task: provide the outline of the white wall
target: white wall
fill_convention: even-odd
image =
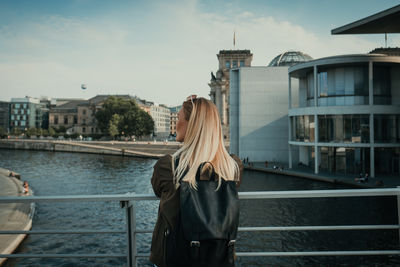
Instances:
[[[231,138],[231,152],[237,153],[240,158],[248,157],[250,161],[275,161],[284,163],[288,162],[288,71],[288,67],[245,67],[239,69],[237,78],[231,78],[231,82],[236,79],[240,86],[231,86],[230,109],[231,118],[239,117],[236,124],[232,122],[230,126]],[[294,82],[291,87],[298,91],[298,85]],[[238,138],[232,138],[235,132],[238,132]],[[231,74],[235,75],[232,70]]]

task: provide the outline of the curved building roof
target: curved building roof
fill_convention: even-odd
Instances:
[[[277,56],[270,62],[268,66],[270,67],[281,66],[290,66],[294,65],[298,63],[306,62],[312,60],[313,60],[313,58],[307,54],[303,53],[299,51],[287,51]]]

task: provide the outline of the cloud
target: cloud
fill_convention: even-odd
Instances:
[[[68,17],[57,15],[46,16],[26,22],[23,28],[19,25],[5,25],[0,28],[0,98],[7,100],[13,97],[46,95],[52,97],[90,97],[101,93],[138,95],[151,101],[173,105],[178,105],[188,94],[195,93],[208,97],[210,72],[218,69],[216,54],[223,49],[233,49],[233,31],[236,31],[236,49],[250,49],[254,56],[252,66],[266,65],[277,55],[287,50],[299,50],[309,54],[315,58],[339,54],[368,52],[375,47],[376,43],[354,36],[331,36],[327,28],[327,35],[318,35],[307,30],[306,26],[295,24],[287,20],[278,20],[271,16],[258,16],[247,10],[239,10],[228,15],[202,11],[196,1],[177,4],[160,4],[152,9],[152,12],[134,20],[104,17]],[[88,89],[84,93],[79,89],[82,82],[88,84]]]

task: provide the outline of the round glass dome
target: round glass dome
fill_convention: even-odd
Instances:
[[[268,66],[270,67],[279,66],[291,66],[300,63],[308,61],[313,60],[313,58],[307,54],[303,53],[299,51],[287,51],[277,56],[270,62]]]

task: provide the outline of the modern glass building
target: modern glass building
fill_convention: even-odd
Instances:
[[[328,57],[295,65],[289,68],[289,80],[296,77],[299,83],[298,92],[292,92],[292,87],[289,81],[289,165],[297,164],[308,166],[314,169],[315,173],[322,172],[344,174],[350,174],[369,173],[371,177],[383,175],[394,175],[400,173],[400,57],[381,54],[363,54]],[[291,99],[294,94],[299,96],[295,99]]]

